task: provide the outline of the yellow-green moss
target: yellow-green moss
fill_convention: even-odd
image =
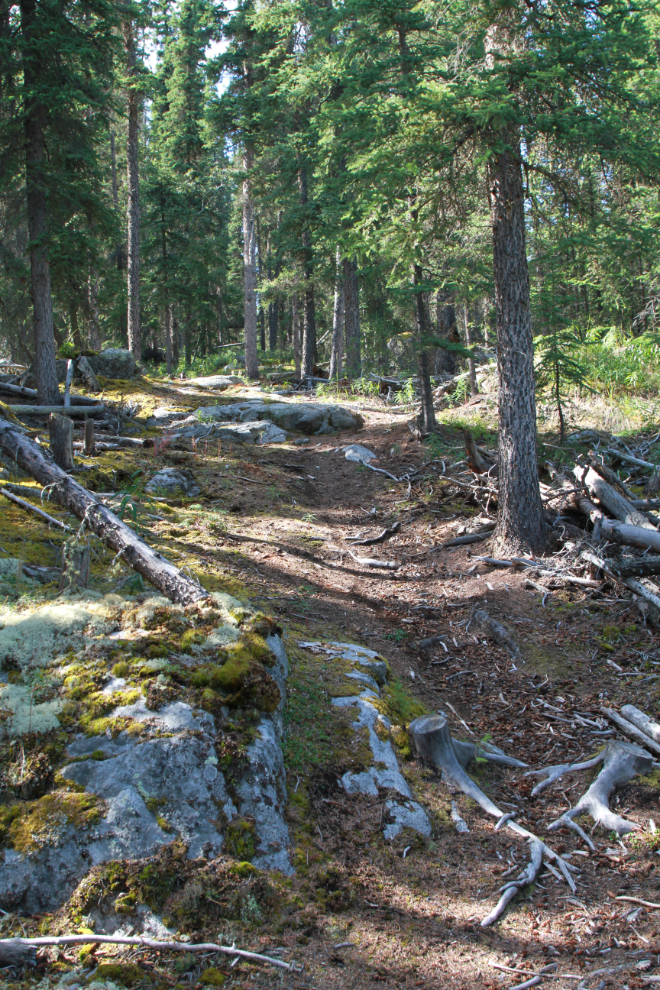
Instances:
[[[113,675],[118,678],[125,678],[128,674],[130,670],[130,665],[125,661],[119,661],[113,666],[112,671]]]
[[[200,983],[204,986],[222,986],[226,981],[227,977],[219,969],[212,967],[205,970],[201,975],[199,979]]]
[[[114,909],[118,914],[133,914],[135,910],[137,902],[137,898],[135,892],[129,892],[121,895],[115,900]]]
[[[131,963],[101,963],[97,968],[94,974],[94,981],[105,980],[116,982],[124,986],[129,987],[144,980],[146,973],[139,965]]]
[[[259,870],[251,863],[247,861],[235,863],[229,867],[229,872],[235,876],[242,878],[252,877],[258,874]]]
[[[72,825],[78,829],[86,828],[96,823],[100,818],[102,809],[100,803],[95,795],[62,791],[46,794],[41,799],[21,805],[21,814],[13,820],[9,828],[8,842],[20,853],[29,853],[53,841],[53,837],[60,831],[63,825]]]
[[[20,804],[14,804],[9,806],[5,805],[0,805],[0,843],[4,843],[10,838],[10,829],[14,821],[20,817],[22,809]]]
[[[225,848],[228,854],[243,862],[251,859],[256,854],[256,834],[254,821],[247,819],[238,819],[231,822],[227,827],[225,835]]]
[[[192,629],[188,629],[183,634],[181,638],[181,653],[192,654],[194,645],[200,645],[205,641],[206,637],[204,634]]]

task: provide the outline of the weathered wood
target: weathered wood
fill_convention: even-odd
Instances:
[[[583,552],[582,556],[590,562],[615,578],[642,577],[660,574],[660,557],[643,557],[621,561],[613,560],[605,560],[587,552]]]
[[[45,486],[50,486],[51,498],[66,508],[84,522],[85,526],[99,537],[131,566],[172,601],[183,604],[190,604],[208,597],[208,593],[193,579],[187,576],[147,544],[116,515],[99,501],[88,491],[58,467],[47,463],[36,444],[12,428],[0,418],[0,446],[21,468]]]
[[[101,387],[97,378],[89,362],[85,356],[81,355],[78,359],[76,365],[78,374],[79,374],[86,389],[92,392],[101,392]]]
[[[60,590],[76,591],[88,587],[90,576],[90,548],[86,546],[80,546],[74,543],[65,542],[62,549],[63,560],[60,583]]]
[[[9,407],[16,416],[29,416],[33,415],[37,416],[62,413],[63,409],[61,405],[16,405]],[[66,407],[66,415],[70,417],[98,416],[106,413],[108,408],[103,404],[97,404],[90,406],[81,406],[79,405]]]
[[[94,450],[94,423],[92,418],[86,418],[84,425],[84,451],[85,455],[90,456]]]
[[[50,448],[56,465],[66,471],[72,470],[75,465],[73,451],[73,421],[67,415],[52,414],[49,423]]]
[[[222,954],[236,959],[240,958],[255,962],[267,963],[283,970],[294,970],[293,964],[261,954],[239,949],[235,946],[224,946],[214,943],[194,943],[175,941],[162,941],[143,936],[97,935],[81,935],[45,936],[4,940],[0,939],[0,954],[12,951],[16,953],[21,952],[26,960],[36,960],[36,946],[75,946],[101,944],[106,945],[123,945],[154,949],[169,952],[197,952]]]
[[[23,398],[38,400],[38,391],[22,386],[15,385],[8,383],[0,383],[0,392]],[[71,405],[97,405],[97,400],[86,396],[71,395]]]
[[[656,530],[656,528],[645,516],[631,505],[619,492],[591,467],[586,470],[580,466],[576,466],[574,473],[577,479],[586,485],[590,493],[600,501],[616,519],[626,524],[643,528]]]
[[[27,511],[34,513],[48,523],[53,525],[65,531],[70,531],[71,527],[49,515],[44,511],[26,501],[19,497],[14,495],[6,489],[2,487],[0,493],[8,499]]]
[[[660,756],[660,745],[630,722],[617,713],[610,709],[605,708],[601,708],[601,712],[623,733],[642,747],[653,752],[656,756]]]
[[[622,715],[631,723],[656,743],[660,744],[660,725],[643,712],[632,705],[624,705],[621,709]]]
[[[15,939],[0,940],[0,966],[5,967],[23,967],[27,965],[36,966],[36,958],[37,948],[23,939],[17,938]]]
[[[71,406],[70,391],[75,368],[75,365],[73,359],[69,359],[67,365],[67,369],[65,381],[65,387],[63,401],[64,408]]]

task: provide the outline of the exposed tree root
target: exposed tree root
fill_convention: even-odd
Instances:
[[[564,826],[575,828],[574,818],[583,813],[588,813],[596,823],[616,832],[620,836],[633,831],[634,825],[610,810],[609,801],[612,792],[619,786],[627,782],[639,773],[649,773],[653,763],[651,755],[645,750],[634,744],[614,740],[607,743],[603,755],[603,767],[597,778],[581,798],[576,806],[565,813],[548,827],[548,831],[555,831]],[[585,834],[580,830],[584,839]]]

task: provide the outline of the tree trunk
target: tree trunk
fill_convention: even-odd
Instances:
[[[78,308],[75,301],[72,300],[70,308],[70,316],[72,336],[73,342],[75,347],[79,352],[83,347],[78,318]]]
[[[292,317],[292,330],[294,357],[295,375],[296,379],[301,379],[301,373],[300,321],[299,306],[299,302],[298,298],[295,294],[291,299]]]
[[[303,328],[302,365],[302,378],[312,378],[314,369],[314,358],[316,350],[316,329],[314,287],[312,282],[313,276],[313,263],[311,237],[308,228],[308,222],[306,214],[303,218],[303,229],[301,238],[303,249],[303,273],[305,282]],[[301,207],[306,211],[308,204],[308,192],[307,173],[305,168],[301,167],[298,171],[298,182]]]
[[[455,343],[459,341],[456,322],[455,307],[449,302],[445,293],[440,291],[437,296],[436,305],[437,333],[439,338]],[[457,367],[456,352],[440,348],[436,366],[438,373],[443,373],[453,377],[456,373]]]
[[[538,478],[534,368],[528,269],[525,248],[525,224],[519,138],[514,127],[502,132],[500,148],[492,153],[489,163],[489,176],[493,237],[493,256],[497,325],[499,389],[499,484],[497,537],[501,546],[515,552],[540,552],[545,545],[546,535]]]
[[[265,352],[266,348],[265,321],[263,307],[259,305],[258,310],[258,316],[257,318],[258,322],[259,334],[260,348],[262,352]]]
[[[329,380],[342,378],[344,321],[345,299],[341,253],[338,245],[336,251],[335,284],[333,315],[332,345],[329,375]]]
[[[268,310],[269,334],[269,347],[270,351],[274,351],[277,349],[279,329],[279,316],[277,299],[269,303]]]
[[[35,348],[35,371],[40,402],[44,404],[58,403],[59,395],[56,368],[56,359],[48,246],[48,221],[44,165],[46,151],[44,133],[46,111],[40,99],[40,82],[43,39],[38,38],[37,11],[37,0],[20,0],[21,26],[27,56],[23,60],[24,86],[24,117],[28,227]]]
[[[470,357],[468,360],[468,364],[471,394],[473,397],[479,394],[479,391],[476,378],[476,374],[474,358]],[[472,344],[471,328],[469,323],[468,314],[468,307],[465,303],[463,311],[465,339],[467,347],[470,348]]]
[[[102,345],[100,331],[100,316],[98,302],[98,282],[97,273],[90,267],[88,278],[88,284],[87,288],[88,298],[88,345],[90,349],[97,351],[102,350]]]
[[[172,333],[172,312],[171,307],[168,303],[165,308],[164,315],[164,332],[166,348],[166,361],[167,375],[172,376],[173,362]]]
[[[249,175],[254,163],[254,149],[250,142],[245,142],[243,158],[243,267],[244,289],[244,330],[246,375],[248,379],[259,379],[259,369],[257,353],[257,289],[256,244],[254,210],[251,191],[251,184]]]
[[[127,317],[128,346],[137,362],[141,360],[140,289],[140,217],[138,151],[139,110],[140,96],[134,85],[137,77],[135,26],[131,19],[125,19],[123,23],[123,34],[126,53],[129,80],[127,97],[128,119],[127,142],[127,182],[128,194],[127,217],[127,290],[128,294]]]
[[[50,496],[56,501],[85,522],[85,526],[98,536],[126,562],[171,600],[181,604],[191,604],[208,597],[207,592],[194,580],[184,574],[152,548],[93,495],[58,467],[46,461],[35,443],[11,428],[4,420],[0,420],[0,448],[25,471],[45,486],[50,486]]]
[[[359,294],[357,262],[344,258],[343,263],[344,289],[344,316],[345,338],[345,372],[348,377],[354,379],[360,378],[362,374],[359,307]]]
[[[417,334],[419,343],[418,364],[420,379],[421,406],[420,415],[420,427],[423,434],[430,434],[435,428],[436,424],[430,375],[430,367],[428,351],[425,345],[427,330],[426,310],[423,292],[419,289],[415,293],[415,318]],[[413,282],[416,287],[421,286],[423,279],[422,266],[416,263],[413,266]]]

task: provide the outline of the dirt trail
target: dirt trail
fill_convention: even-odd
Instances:
[[[195,505],[181,505],[149,523],[147,538],[163,552],[281,620],[290,661],[287,751],[289,822],[297,874],[287,882],[286,909],[257,924],[223,928],[242,946],[267,951],[279,946],[284,957],[306,965],[303,974],[283,977],[285,985],[298,988],[489,988],[514,986],[526,979],[506,967],[534,972],[556,961],[559,987],[637,986],[660,962],[657,911],[614,898],[621,895],[658,902],[659,771],[618,791],[614,804],[641,827],[624,841],[595,828],[596,853],[588,854],[574,834],[556,833],[548,842],[580,868],[576,895],[549,874],[514,900],[503,919],[489,930],[478,926],[495,902],[503,874],[526,860],[527,850],[463,796],[449,794],[436,772],[413,760],[404,725],[422,711],[445,711],[456,738],[488,739],[534,768],[593,755],[609,736],[596,723],[601,707],[630,702],[652,714],[658,706],[654,676],[620,676],[658,659],[656,633],[645,626],[633,603],[606,590],[566,589],[546,595],[526,586],[523,573],[491,568],[475,558],[489,554],[490,540],[468,546],[433,550],[475,524],[481,510],[440,479],[429,448],[413,437],[402,417],[366,409],[364,429],[296,443],[263,447],[200,442],[182,450],[164,447],[152,464],[190,469],[203,491]],[[430,841],[404,834],[389,843],[382,838],[383,798],[349,797],[339,785],[340,775],[360,762],[329,703],[334,672],[299,645],[301,641],[335,639],[363,644],[381,653],[392,665],[400,726],[393,728],[408,782],[431,815],[435,831]],[[589,772],[564,778],[535,800],[529,796],[536,778],[490,764],[473,773],[482,789],[538,835],[588,787]],[[471,616],[480,607],[505,624],[521,648],[515,662],[471,625]],[[379,455],[375,464],[396,476],[424,467],[409,487],[344,459],[343,446],[362,443]],[[398,521],[401,528],[383,544],[351,547],[354,554],[400,564],[397,570],[371,570],[349,556],[347,538],[371,538]],[[226,987],[281,985],[272,972],[225,970]],[[201,911],[197,934],[216,938],[222,922]],[[122,451],[122,471],[130,473],[145,455]],[[471,831],[459,835],[451,818],[452,800]],[[424,652],[417,643],[431,636],[444,641]],[[443,441],[458,454],[459,436],[448,432]]]

